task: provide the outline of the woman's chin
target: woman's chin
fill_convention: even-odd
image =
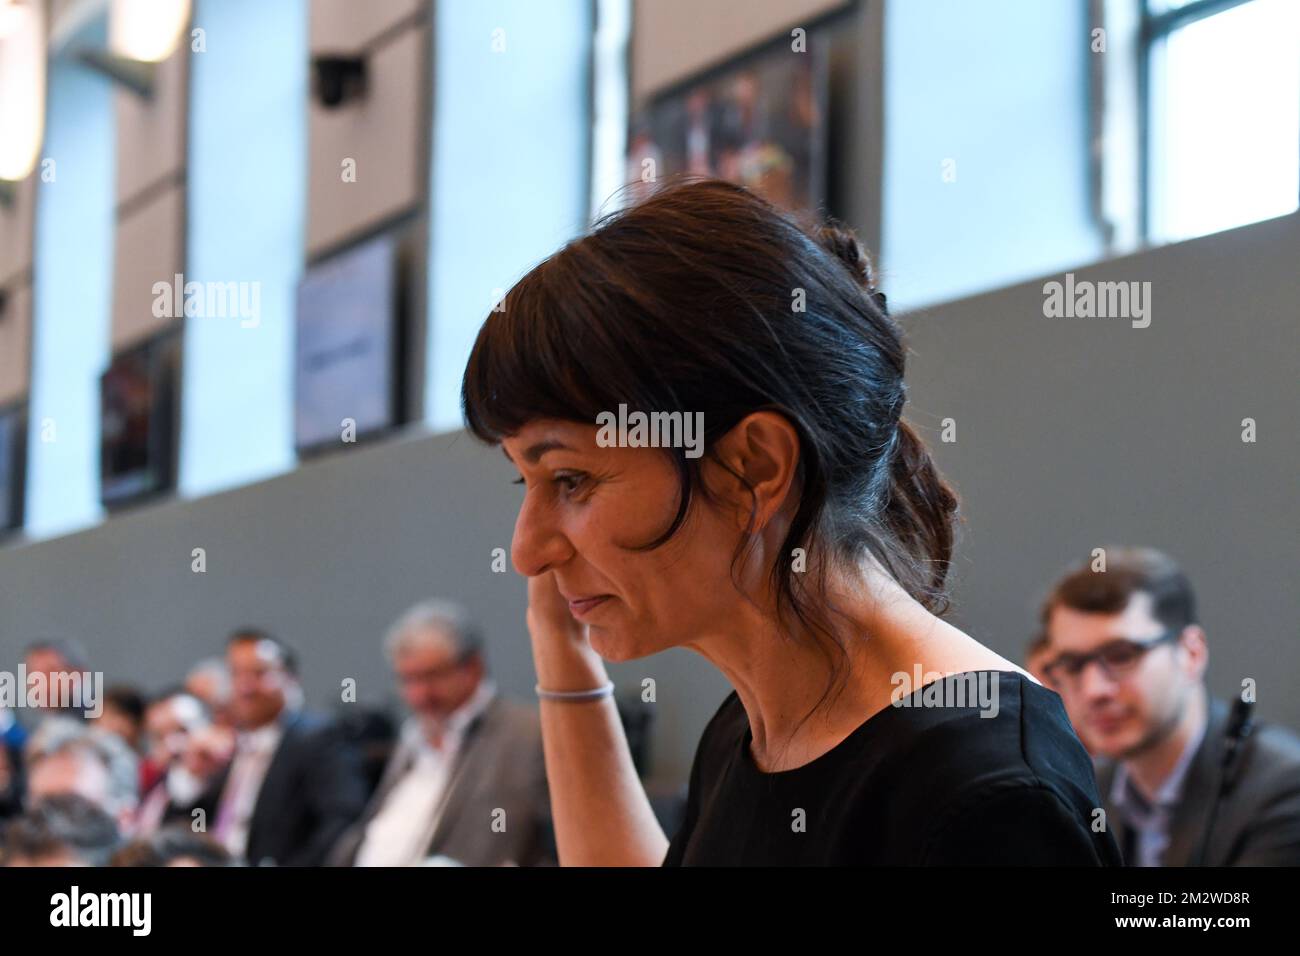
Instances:
[[[592,648],[606,663],[619,663],[649,656],[661,648],[650,646],[644,640],[622,628],[591,625],[588,629],[588,639]]]

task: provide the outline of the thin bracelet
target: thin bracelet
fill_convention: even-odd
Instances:
[[[594,689],[573,691],[555,691],[543,689],[539,683],[535,688],[537,694],[541,699],[568,702],[581,702],[600,699],[613,694],[615,684],[611,681],[607,681],[603,686]]]

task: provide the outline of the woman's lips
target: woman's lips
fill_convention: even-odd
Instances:
[[[600,595],[592,597],[570,600],[568,604],[571,615],[577,618],[582,618],[595,608],[609,599],[610,595]]]

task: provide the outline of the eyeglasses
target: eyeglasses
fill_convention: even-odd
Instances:
[[[1089,663],[1096,660],[1106,675],[1113,680],[1121,679],[1131,673],[1150,650],[1162,644],[1177,640],[1181,635],[1181,630],[1170,630],[1156,637],[1139,641],[1126,639],[1121,639],[1109,642],[1093,652],[1086,654],[1063,653],[1042,668],[1044,673],[1052,683],[1076,683]]]

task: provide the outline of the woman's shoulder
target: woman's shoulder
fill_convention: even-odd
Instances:
[[[952,675],[926,688],[930,693],[891,731],[898,745],[882,770],[900,785],[897,801],[926,806],[924,854],[929,863],[982,859],[986,862],[1115,862],[1118,856],[1106,834],[1093,832],[1100,805],[1092,762],[1073,730],[1058,695],[1020,672],[993,670]],[[973,689],[979,696],[972,705],[969,696]],[[959,699],[964,686],[968,700]]]
[[[1059,696],[1020,672],[987,670],[950,675],[925,687],[898,706],[905,714],[890,731],[897,745],[891,757],[891,769],[930,793],[948,794],[951,806],[1019,786],[1055,790],[1074,803],[1096,804],[1094,765],[1074,732]]]
[[[1018,671],[980,670],[952,674],[929,682],[910,694],[899,695],[893,706],[901,715],[891,728],[891,738],[897,742],[896,760],[933,765],[935,773],[956,773],[961,780],[980,779],[989,775],[1041,776],[1054,774],[1062,765],[1091,769],[1091,763],[1070,724],[1059,696]]]

